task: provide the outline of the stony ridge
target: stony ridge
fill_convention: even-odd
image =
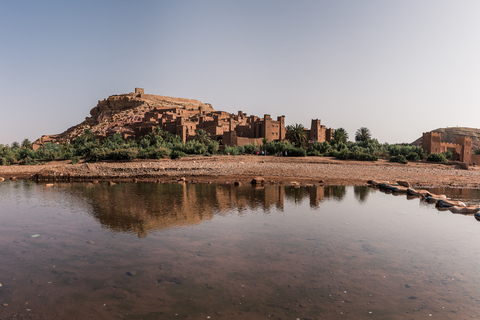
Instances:
[[[441,133],[442,138],[442,142],[455,143],[456,137],[468,137],[472,138],[472,151],[480,147],[480,129],[463,127],[449,127],[445,128],[439,128],[431,131]],[[421,137],[411,143],[414,145],[418,145],[421,146],[423,138]]]

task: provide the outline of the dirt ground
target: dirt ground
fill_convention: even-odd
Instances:
[[[188,157],[174,160],[167,159],[155,160],[138,160],[126,162],[107,162],[70,164],[70,161],[59,161],[33,166],[0,166],[0,177],[7,179],[34,179],[40,181],[106,181],[125,182],[130,181],[167,183],[171,182],[210,183],[250,183],[254,177],[263,177],[266,184],[291,184],[366,185],[368,180],[384,180],[388,181],[407,180],[415,187],[437,187],[480,188],[480,169],[471,166],[466,169],[454,164],[448,165],[424,162],[411,162],[405,165],[381,160],[372,162],[341,160],[328,157],[307,157],[303,158],[243,155],[235,156]]]

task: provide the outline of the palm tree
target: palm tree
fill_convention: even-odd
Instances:
[[[286,128],[286,138],[291,142],[297,147],[300,148],[304,147],[307,141],[307,136],[305,132],[304,128],[302,124],[296,124],[294,125],[288,125]]]
[[[15,149],[20,148],[20,144],[18,142],[14,141],[11,146],[12,149]]]
[[[26,149],[30,149],[32,148],[32,144],[30,140],[27,138],[23,140],[21,144],[21,147]]]
[[[333,135],[333,139],[335,142],[339,142],[346,143],[348,139],[348,135],[347,131],[343,128],[339,128],[335,130]]]
[[[365,127],[360,127],[356,132],[355,137],[355,141],[358,142],[363,141],[367,141],[371,139],[371,134],[369,129]]]
[[[195,138],[194,139],[205,145],[206,145],[212,140],[209,133],[202,129],[198,130],[197,130],[195,134]]]

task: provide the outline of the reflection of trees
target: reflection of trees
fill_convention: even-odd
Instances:
[[[343,200],[346,194],[346,186],[330,186],[329,189],[331,197],[332,197],[336,200],[341,201]]]
[[[368,196],[373,190],[373,189],[367,186],[355,186],[353,187],[354,191],[354,195],[356,199],[357,199],[359,203],[364,203],[368,197]]]
[[[205,220],[212,219],[214,215],[221,215],[230,213],[235,210],[241,213],[247,210],[262,210],[267,212],[272,208],[282,211],[285,200],[298,204],[310,198],[310,205],[315,208],[324,200],[330,198],[337,200],[342,200],[347,192],[345,186],[323,186],[301,187],[267,186],[261,188],[244,185],[237,187],[230,185],[196,184],[141,184],[129,183],[110,186],[105,183],[96,184],[86,183],[65,183],[62,190],[71,190],[70,194],[78,197],[79,193],[87,200],[93,209],[91,214],[104,226],[114,231],[136,233],[141,237],[146,236],[148,232],[164,229],[198,224]]]

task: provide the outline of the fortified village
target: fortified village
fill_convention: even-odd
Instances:
[[[430,132],[423,133],[422,142],[422,147],[428,154],[435,153],[442,153],[448,150],[452,152],[453,156],[453,160],[466,163],[470,165],[480,163],[480,155],[472,154],[472,139],[469,137],[463,136],[455,138],[455,143],[442,142],[441,133],[432,131]]]
[[[286,139],[285,115],[279,116],[274,121],[269,114],[265,114],[263,118],[253,115],[249,116],[241,111],[236,114],[214,110],[211,104],[192,99],[176,98],[157,95],[145,94],[143,88],[135,88],[135,92],[126,94],[112,95],[105,99],[98,101],[97,106],[90,110],[90,115],[82,123],[56,135],[44,135],[33,143],[34,151],[47,142],[58,143],[71,142],[88,129],[98,138],[102,140],[118,133],[125,139],[138,138],[154,131],[156,127],[173,134],[179,135],[184,142],[193,138],[198,130],[204,130],[221,145],[232,146],[243,146],[251,143],[259,145],[263,143],[263,138],[272,141],[282,141]],[[449,149],[453,154],[453,160],[466,163],[470,165],[480,163],[480,155],[472,155],[472,139],[467,136],[460,136],[455,138],[455,143],[443,142],[441,133],[432,131],[424,133],[421,142],[421,146],[428,154],[445,152]],[[329,141],[333,139],[334,130],[321,125],[320,119],[311,119],[311,129],[304,129],[309,143]]]
[[[84,122],[67,130],[63,133],[56,135],[44,135],[33,143],[34,150],[48,142],[58,143],[71,142],[88,128],[98,139],[104,139],[116,133],[121,134],[124,139],[138,138],[154,131],[157,126],[170,133],[179,135],[185,141],[193,138],[198,130],[205,130],[214,139],[222,145],[235,146],[241,146],[251,143],[260,145],[265,137],[270,141],[285,141],[285,116],[279,116],[274,121],[268,113],[262,118],[238,111],[237,115],[222,111],[215,111],[210,104],[191,99],[175,98],[156,95],[145,94],[143,88],[136,88],[134,93],[112,95],[101,101],[90,112],[91,116],[86,118]],[[322,126],[319,119],[311,119],[311,129],[305,129],[308,140],[322,142],[331,140],[333,136],[333,129]]]

